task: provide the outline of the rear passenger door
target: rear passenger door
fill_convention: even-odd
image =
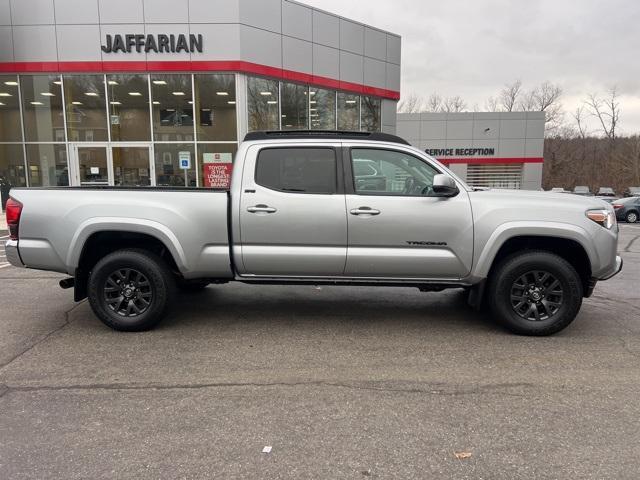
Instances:
[[[343,275],[346,259],[347,237],[347,224],[340,152],[340,144],[303,144],[297,146],[255,145],[248,152],[244,166],[239,214],[242,265],[237,266],[241,275],[310,277]]]

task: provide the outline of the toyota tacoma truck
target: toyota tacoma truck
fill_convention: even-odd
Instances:
[[[102,187],[86,187],[13,189],[6,209],[11,238],[6,243],[7,259],[15,266],[66,273],[70,276],[59,283],[64,288],[74,288],[76,302],[87,297],[95,315],[109,327],[126,332],[154,328],[166,313],[177,289],[201,289],[210,284],[237,281],[252,284],[311,285],[412,286],[426,292],[458,287],[467,290],[472,307],[489,307],[494,318],[516,334],[547,335],[560,331],[575,319],[584,298],[590,296],[598,280],[606,280],[621,271],[622,261],[617,254],[618,227],[612,206],[594,198],[540,192],[473,189],[433,158],[398,137],[381,133],[313,132],[256,132],[248,134],[236,153],[230,190]]]

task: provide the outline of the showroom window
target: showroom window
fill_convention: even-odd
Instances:
[[[109,105],[109,119],[112,141],[151,141],[151,135],[149,109],[149,99],[148,76],[144,74],[136,75],[126,75],[107,75],[107,86]]]
[[[24,160],[24,152],[22,144],[4,144],[0,143],[0,183],[7,183],[7,186],[12,187],[12,186],[19,187],[26,186],[26,180]]]
[[[193,143],[178,144],[174,143],[154,143],[156,186],[177,187],[193,187],[197,186],[196,171],[196,165],[194,159],[194,147]],[[188,154],[191,164],[191,169],[181,169],[179,159]]]
[[[0,142],[20,142],[23,140],[21,126],[18,76],[0,75]]]
[[[234,157],[237,150],[237,143],[198,143],[197,148],[200,186],[208,188],[212,187],[219,188],[229,188],[233,166]]]
[[[254,77],[247,77],[247,95],[248,131],[266,130],[279,130],[280,126],[279,119],[279,82],[277,81]]]
[[[21,77],[20,85],[22,93],[24,128],[27,142],[65,142],[65,138],[61,82],[60,75],[26,75]]]
[[[67,152],[65,144],[27,144],[26,148],[28,165],[29,181],[29,186],[69,186],[69,172],[67,164]]]
[[[356,95],[339,92],[337,96],[338,109],[337,110],[338,117],[337,126],[338,130],[349,131],[360,131],[360,97]]]
[[[197,128],[198,141],[237,141],[236,99],[235,76],[231,74],[194,74]]]
[[[281,130],[309,130],[309,103],[308,86],[289,83],[281,83],[281,103],[282,107],[281,114]]]
[[[379,98],[367,97],[361,97],[361,106],[362,110],[361,119],[361,130],[371,132],[376,132],[381,130],[381,101]]]
[[[65,109],[66,110],[68,142],[79,142],[108,141],[108,130],[106,109],[104,75],[71,75],[63,77]]]
[[[191,75],[151,75],[151,82],[153,121],[153,136],[155,141],[194,141],[194,123]]]
[[[337,191],[336,176],[337,167],[335,150],[328,148],[268,148],[260,151],[257,161],[256,170],[256,183],[267,188],[290,193],[325,194],[332,194]]]
[[[331,90],[327,90],[311,87],[309,100],[310,108],[310,128],[313,130],[332,130],[336,129],[336,92]]]

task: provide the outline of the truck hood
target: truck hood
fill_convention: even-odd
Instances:
[[[524,208],[529,207],[534,208],[539,207],[546,208],[550,206],[557,209],[570,211],[575,210],[585,211],[589,209],[604,208],[612,209],[611,205],[606,202],[595,197],[589,197],[565,193],[555,193],[539,191],[503,189],[489,189],[487,190],[479,190],[471,192],[470,196],[474,202],[489,201]]]

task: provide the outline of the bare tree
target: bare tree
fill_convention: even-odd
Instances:
[[[575,126],[578,136],[584,140],[589,134],[586,123],[586,117],[585,106],[583,105],[577,108],[572,114],[574,121]]]
[[[510,84],[506,84],[500,92],[498,101],[502,110],[506,112],[510,112],[515,110],[518,103],[522,88],[522,84],[521,80],[516,80]]]
[[[437,93],[432,93],[427,100],[424,111],[429,112],[437,112],[441,111],[442,104],[443,100],[441,96]]]
[[[399,102],[397,111],[400,113],[417,113],[421,112],[424,102],[423,98],[419,95],[415,93],[411,93],[404,99]]]
[[[461,112],[467,109],[466,102],[459,96],[452,96],[444,99],[440,108],[440,112],[453,113]]]
[[[614,86],[608,93],[607,97],[603,99],[597,94],[593,93],[588,95],[585,104],[590,111],[598,120],[600,124],[602,132],[612,143],[616,139],[618,125],[620,116],[620,106],[618,98],[617,88]]]
[[[485,103],[485,109],[490,112],[496,112],[500,111],[500,107],[499,102],[497,98],[492,96],[493,97],[489,97]]]

